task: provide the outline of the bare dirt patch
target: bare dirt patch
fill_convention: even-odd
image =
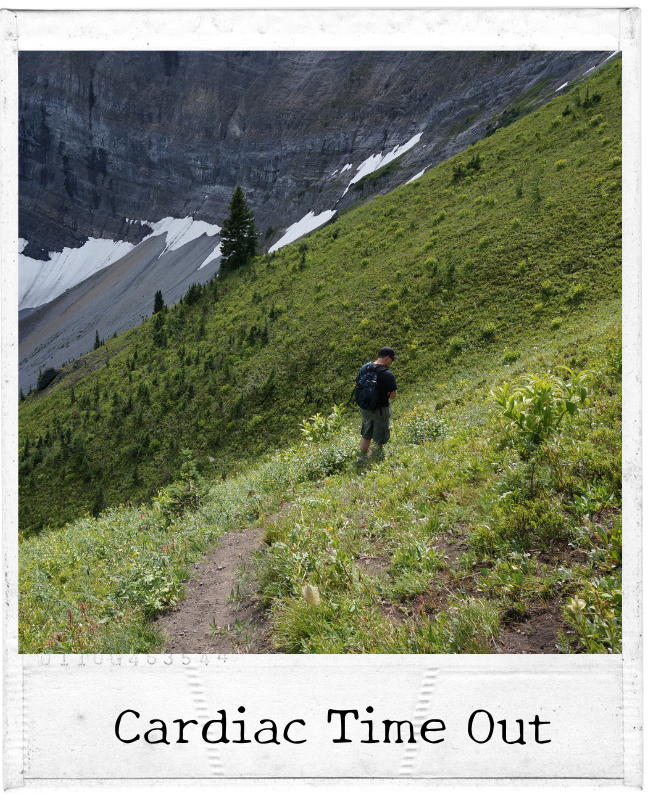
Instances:
[[[271,652],[269,641],[269,621],[249,591],[244,593],[243,599],[232,601],[241,579],[240,567],[246,564],[253,553],[263,545],[263,530],[257,528],[227,532],[213,551],[207,554],[206,559],[191,566],[192,577],[186,582],[186,598],[169,611],[157,618],[158,625],[168,637],[164,652],[174,654],[235,653],[239,652],[258,653]],[[227,631],[222,635],[214,636],[213,626]]]
[[[557,647],[558,641],[558,634],[561,630],[569,634],[570,630],[562,618],[561,609],[563,602],[562,598],[556,598],[548,607],[528,610],[525,614],[511,613],[505,614],[494,651],[498,653],[509,654],[561,654]]]

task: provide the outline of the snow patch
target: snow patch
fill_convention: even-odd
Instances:
[[[27,240],[23,239],[24,238],[19,238],[18,241],[19,247],[18,251],[20,255],[21,254],[28,243]]]
[[[143,223],[152,228],[153,233],[148,235],[145,240],[166,232],[166,245],[160,256],[179,248],[205,233],[209,236],[217,235],[222,230],[219,226],[200,221],[195,221],[191,216],[180,220],[168,217],[156,223],[148,222]]]
[[[207,258],[203,262],[198,269],[201,269],[213,260],[221,255],[221,242],[219,242],[215,248]]]
[[[361,179],[396,159],[413,147],[419,142],[423,134],[421,131],[420,133],[413,137],[405,144],[401,146],[396,145],[391,152],[385,155],[380,154],[372,155],[367,159],[357,168],[357,172],[348,185],[343,195],[344,196],[352,185]]]
[[[107,239],[94,239],[90,238],[81,248],[65,248],[59,253],[50,253],[50,261],[46,262],[28,257],[20,253],[19,258],[19,308],[31,308],[39,306],[52,300],[64,292],[125,255],[135,246],[127,242],[117,242]]]
[[[431,165],[429,165],[426,167],[420,172],[415,175],[407,181],[405,185],[414,181],[422,177],[425,172]]]
[[[568,82],[566,82],[563,84],[554,91],[558,92],[568,85]]]
[[[310,212],[300,220],[289,227],[281,239],[269,248],[270,253],[298,239],[307,233],[319,227],[332,218],[337,213],[333,210],[328,210],[314,216],[314,212]]]
[[[333,172],[330,176],[330,179],[333,179],[337,174],[342,173],[352,168],[353,164],[347,164],[339,170],[338,169]]]

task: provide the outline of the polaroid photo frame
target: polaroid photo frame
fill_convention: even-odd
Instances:
[[[638,9],[512,9],[235,9],[184,11],[0,11],[0,108],[1,142],[0,197],[2,312],[2,517],[4,552],[4,787],[162,785],[212,788],[304,784],[386,786],[391,790],[454,787],[527,786],[548,789],[561,786],[639,787],[642,781],[641,686],[641,411],[640,14]],[[623,53],[623,372],[624,422],[623,477],[624,576],[623,651],[621,655],[450,655],[340,656],[318,655],[19,655],[17,645],[17,559],[18,165],[18,53],[22,50],[76,50],[595,50]],[[412,721],[420,733],[414,742],[372,743],[371,722],[386,718]],[[143,738],[155,718],[174,728],[170,746],[147,744]],[[219,741],[215,724],[204,738],[195,734],[226,710],[231,742]],[[254,734],[272,721],[278,732],[278,745],[260,745]],[[177,744],[178,719],[197,721],[185,728],[186,741]],[[510,744],[522,729],[526,743]]]

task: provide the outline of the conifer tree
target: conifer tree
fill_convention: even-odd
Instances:
[[[162,291],[158,290],[155,295],[154,301],[153,312],[154,315],[163,310],[164,306]]]
[[[101,345],[101,343],[98,332],[96,329],[96,335],[94,344],[94,348],[95,350],[99,348]]]
[[[246,201],[242,188],[238,185],[229,204],[230,216],[224,221],[221,233],[221,268],[225,270],[238,268],[246,263],[248,259],[256,254],[258,239],[253,213]]]

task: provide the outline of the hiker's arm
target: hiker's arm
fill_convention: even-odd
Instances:
[[[394,390],[388,394],[388,399],[391,400],[395,399],[397,392],[397,390]]]

